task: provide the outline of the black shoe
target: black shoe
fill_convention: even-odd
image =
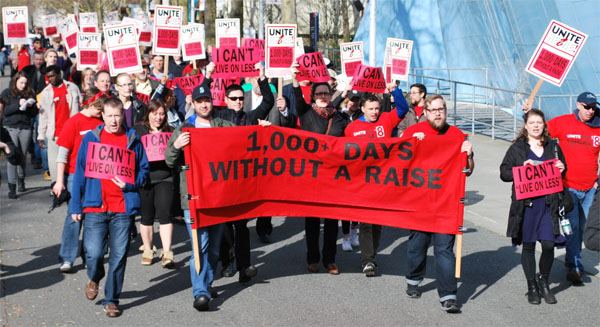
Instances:
[[[193,304],[194,308],[198,310],[199,311],[208,311],[209,309],[209,303],[210,299],[206,296],[205,295],[201,295],[197,297],[196,297]]]
[[[538,305],[541,303],[541,299],[538,286],[535,280],[531,281],[527,280],[528,287],[528,291],[527,295],[528,301],[531,304]]]
[[[209,287],[208,290],[211,296],[211,298],[217,298],[219,294],[217,293],[219,292],[214,289],[215,288]]]
[[[567,272],[566,279],[571,282],[572,282],[574,286],[583,286],[583,282],[581,272],[576,270],[572,270]]]
[[[223,277],[229,278],[234,276],[235,274],[235,270],[232,262],[226,266],[222,268],[221,275]]]
[[[546,303],[551,304],[555,304],[558,302],[557,301],[554,295],[550,291],[548,283],[546,279],[542,277],[538,274],[538,278],[537,280],[540,292]]]
[[[269,234],[259,234],[259,241],[262,243],[266,244],[271,243],[271,239]]]
[[[449,299],[441,303],[441,310],[445,311],[448,313],[452,313],[452,314],[456,313],[460,313],[460,309],[456,302],[457,301],[453,299]]]
[[[421,292],[418,288],[418,285],[415,285],[407,284],[406,294],[411,298],[416,299],[421,297]]]
[[[9,188],[8,197],[11,199],[17,199],[17,196],[16,191],[17,185],[15,184],[8,183],[8,190]]]
[[[25,178],[19,178],[18,181],[18,192],[25,192],[26,190],[24,179]]]
[[[239,282],[241,283],[245,283],[250,281],[251,279],[257,275],[257,268],[252,265],[240,270],[239,275]]]

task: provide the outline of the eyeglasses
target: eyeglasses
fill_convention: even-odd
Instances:
[[[118,86],[123,87],[133,87],[133,84],[131,83],[127,83],[129,84],[118,84]]]
[[[228,97],[230,100],[235,101],[244,101],[244,96],[240,96],[242,97]]]
[[[322,97],[331,96],[331,94],[326,92],[323,92],[319,93],[315,93],[314,95],[317,97]]]
[[[429,112],[435,114],[439,114],[437,113],[441,114],[445,112],[446,108],[436,108],[432,109],[428,108],[429,109],[425,109]]]
[[[587,109],[585,110],[595,109],[596,107],[596,105],[586,105],[582,104],[583,108]]]

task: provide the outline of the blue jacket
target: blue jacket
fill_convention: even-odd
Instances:
[[[96,178],[88,178],[84,176],[89,142],[93,142],[100,143],[100,134],[104,127],[103,123],[95,129],[89,132],[84,136],[77,156],[76,167],[72,187],[72,196],[70,206],[70,214],[79,214],[83,213],[83,208],[90,207],[101,207],[103,203],[102,195],[101,180]],[[140,197],[137,189],[144,183],[149,174],[149,163],[144,149],[140,139],[133,129],[125,128],[127,139],[127,148],[135,153],[136,162],[135,169],[135,184],[127,184],[123,190],[123,194],[126,210],[126,214],[131,215],[139,214],[140,204]]]

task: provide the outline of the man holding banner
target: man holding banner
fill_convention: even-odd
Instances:
[[[455,239],[455,234],[446,234],[426,232],[411,229],[407,249],[407,272],[406,276],[407,288],[406,293],[411,298],[420,298],[422,292],[417,288],[425,276],[426,268],[427,248],[433,242],[436,267],[436,281],[441,304],[441,309],[449,313],[460,313],[460,308],[456,302],[457,284],[455,276],[455,256],[453,250]],[[415,137],[420,140],[429,135],[465,136],[459,129],[446,123],[446,104],[442,96],[434,94],[426,98],[424,109],[427,121],[413,125],[405,130],[404,136]],[[472,174],[474,167],[472,144],[466,140],[462,143],[461,152],[467,152],[467,177]]]
[[[140,197],[137,189],[143,184],[149,173],[149,164],[141,141],[133,129],[123,127],[123,103],[113,96],[104,102],[102,115],[104,123],[84,136],[78,153],[74,178],[70,212],[74,221],[79,222],[85,212],[84,237],[84,245],[86,256],[88,282],[85,289],[86,298],[93,301],[98,293],[100,280],[106,275],[103,264],[105,252],[108,244],[110,250],[108,276],[104,287],[105,297],[102,304],[108,317],[118,317],[121,313],[118,304],[123,284],[128,250],[131,224],[130,216],[138,214],[140,207]]]

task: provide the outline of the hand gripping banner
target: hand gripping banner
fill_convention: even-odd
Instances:
[[[265,216],[305,216],[349,220],[431,232],[457,234],[462,223],[465,176],[462,169],[467,158],[459,151],[464,138],[448,136],[428,136],[422,142],[411,137],[379,139],[355,138],[340,138],[280,127],[247,126],[239,127],[200,129],[183,129],[190,132],[190,145],[185,147],[189,204],[195,228],[246,218]]]

